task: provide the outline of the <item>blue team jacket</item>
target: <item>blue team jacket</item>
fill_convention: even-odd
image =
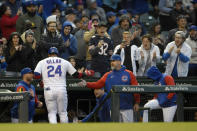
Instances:
[[[36,95],[35,88],[33,85],[29,85],[25,82],[24,81],[20,81],[16,88],[15,89],[16,92],[29,91],[31,88],[34,92],[34,97],[31,96],[28,104],[29,112],[29,116],[28,120],[30,121],[33,120],[33,117],[35,113],[35,107],[37,99]],[[17,102],[15,103],[14,104],[14,105],[11,110],[11,117],[14,118],[18,119],[18,109],[19,103]]]
[[[98,112],[98,116],[101,122],[109,122],[111,121],[110,114],[110,100],[108,99],[101,108]],[[93,114],[99,106],[102,101],[106,98],[107,94],[108,93],[104,93],[104,94],[101,98],[97,99],[96,100],[96,105],[91,113],[86,116],[82,121],[83,122],[87,122],[87,121]]]
[[[115,70],[114,70],[108,74],[107,78],[106,79],[105,85],[107,92],[111,92],[109,91],[111,90],[113,85],[131,85],[132,83],[132,79],[133,79],[130,73],[126,68],[127,67],[123,66],[122,67],[119,71]],[[134,96],[133,93],[120,93],[120,109],[122,110],[129,109],[133,109],[134,100]]]
[[[148,70],[147,75],[147,76],[155,81],[155,85],[161,84],[162,85],[167,85],[166,82],[166,80],[170,80],[169,81],[172,79],[167,79],[168,74],[167,76],[167,74],[163,74],[157,69],[159,68],[153,67],[152,67]],[[158,93],[157,100],[158,98],[159,104],[162,107],[170,107],[176,105],[176,101],[177,97],[175,93],[171,99],[168,99],[168,93]]]

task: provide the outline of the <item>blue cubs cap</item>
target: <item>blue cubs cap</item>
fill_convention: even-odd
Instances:
[[[27,68],[23,68],[21,71],[21,76],[22,76],[28,73],[32,73],[34,72],[30,69],[32,68],[25,67]]]
[[[120,55],[114,54],[116,55],[112,55],[110,59],[112,61],[121,61],[121,59]]]
[[[58,49],[56,47],[52,47],[48,50],[48,54],[57,54],[58,56],[59,52]]]
[[[193,25],[192,26],[191,25],[189,29],[190,31],[193,30],[197,31],[197,26]]]
[[[107,17],[107,18],[112,16],[116,16],[116,13],[115,13],[111,11],[109,13],[108,11],[106,15]]]

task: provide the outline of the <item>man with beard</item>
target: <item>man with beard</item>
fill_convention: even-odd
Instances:
[[[46,20],[47,25],[46,29],[46,33],[43,33],[41,36],[41,38],[37,50],[40,55],[38,59],[39,60],[43,59],[47,57],[48,57],[48,51],[51,47],[55,47],[58,48],[58,49],[61,53],[60,54],[62,53],[63,49],[67,47],[67,45],[70,45],[68,44],[62,44],[64,43],[61,35],[57,33],[57,19],[56,15],[53,15],[49,16]]]
[[[124,31],[130,31],[131,33],[131,25],[129,17],[126,15],[122,15],[120,18],[119,25],[117,27],[113,28],[111,34],[111,38],[114,44],[114,46],[116,46],[122,43],[122,37],[123,39],[122,35]]]
[[[21,35],[24,31],[25,33],[25,22],[26,20],[30,20],[32,22],[36,24],[34,25],[38,28],[35,29],[35,35],[36,41],[39,41],[42,33],[43,31],[43,27],[44,27],[42,18],[36,14],[36,2],[33,0],[27,1],[27,0],[24,2],[25,8],[26,6],[27,13],[26,13],[20,17],[19,18],[16,23],[16,31],[20,33]]]
[[[28,91],[30,93],[30,97],[28,107],[29,118],[28,119],[29,123],[32,123],[33,122],[33,118],[35,113],[35,108],[36,106],[40,108],[43,106],[43,103],[39,101],[38,100],[37,96],[36,95],[35,88],[31,83],[33,80],[33,71],[31,69],[26,67],[27,68],[22,69],[21,71],[22,81],[20,81],[16,87],[15,91],[17,92],[21,92]],[[11,119],[12,123],[17,123],[19,122],[18,117],[18,106],[19,102],[15,103],[11,110]]]
[[[197,76],[197,26],[193,25],[190,27],[189,37],[186,39],[186,43],[191,47],[192,51],[191,60],[190,59],[189,70],[189,74],[187,75],[192,76]]]

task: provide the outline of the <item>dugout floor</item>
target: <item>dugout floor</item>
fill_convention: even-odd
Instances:
[[[183,122],[181,123],[86,123],[66,124],[58,124],[54,125],[48,124],[0,124],[0,131],[197,131],[197,123],[195,122],[192,123],[188,122]]]

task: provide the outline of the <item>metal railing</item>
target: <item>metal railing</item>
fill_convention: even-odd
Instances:
[[[177,95],[177,121],[184,121],[184,102],[183,93],[197,93],[197,86],[184,86],[180,85],[172,86],[165,85],[167,86],[141,86],[143,85],[135,86],[126,85],[122,86],[118,85],[112,87],[111,100],[111,118],[113,122],[119,122],[120,107],[119,94],[122,93],[164,93],[175,92]],[[186,108],[189,109],[189,107]]]

